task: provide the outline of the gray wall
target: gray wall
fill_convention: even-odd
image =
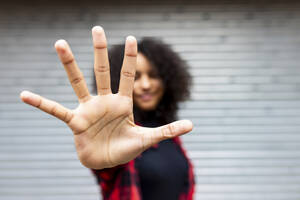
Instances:
[[[99,199],[99,192],[96,183],[89,170],[80,165],[76,155],[71,132],[63,123],[33,108],[23,104],[18,98],[19,92],[25,89],[30,90],[55,100],[70,108],[75,108],[77,104],[75,97],[53,47],[54,42],[58,39],[63,38],[69,41],[79,64],[87,78],[87,82],[91,84],[93,56],[90,28],[97,24],[102,25],[106,31],[109,44],[123,42],[127,35],[132,34],[139,38],[143,36],[156,36],[171,44],[190,65],[189,71],[193,74],[194,80],[191,100],[182,105],[179,114],[180,118],[189,118],[196,124],[193,132],[183,137],[187,150],[194,164],[197,177],[196,199],[211,200],[280,200],[300,200],[300,52],[300,4],[291,2],[281,3],[242,3],[238,1],[232,3],[217,1],[213,3],[173,3],[128,5],[102,5],[98,2],[71,2],[46,5],[46,1],[36,2],[26,1],[26,3],[13,3],[2,4],[0,10],[0,200],[26,199],[85,200]]]

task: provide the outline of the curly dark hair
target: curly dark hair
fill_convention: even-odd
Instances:
[[[155,38],[145,37],[138,42],[138,52],[143,54],[158,71],[159,75],[164,85],[164,93],[162,98],[154,111],[146,112],[141,110],[134,104],[134,117],[136,121],[141,123],[149,118],[149,116],[153,117],[162,124],[166,124],[176,120],[177,118],[178,103],[189,98],[190,94],[191,77],[187,69],[187,64],[180,58],[178,54],[173,51],[170,46]],[[124,53],[124,43],[119,45],[114,45],[109,51],[109,56],[111,80],[111,86],[113,94],[118,92],[120,72],[122,66]],[[96,84],[94,79],[94,90],[95,92]]]

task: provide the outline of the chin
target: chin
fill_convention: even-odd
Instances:
[[[151,111],[155,110],[156,106],[154,105],[138,105],[139,108],[144,111]]]
[[[140,107],[141,110],[146,111],[151,111],[155,110],[155,107]]]

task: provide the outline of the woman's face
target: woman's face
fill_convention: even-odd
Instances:
[[[137,58],[137,62],[136,75],[134,84],[133,99],[136,106],[142,110],[147,111],[153,110],[156,108],[162,97],[164,92],[164,88],[162,80],[159,76],[157,69],[155,67],[151,66],[151,64],[148,60],[143,54],[139,53],[138,52]]]

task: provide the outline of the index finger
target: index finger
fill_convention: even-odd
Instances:
[[[125,50],[123,64],[121,71],[120,83],[119,88],[119,93],[122,95],[127,96],[132,98],[133,89],[135,76],[136,69],[137,53],[137,43],[136,39],[132,36],[128,36],[126,40],[125,46]]]
[[[70,48],[66,41],[62,40],[59,40],[55,43],[55,47],[59,57],[61,61],[64,66],[65,70],[66,71],[70,82],[79,100],[79,102],[84,102],[90,99],[90,94],[88,90],[87,86],[82,73],[78,67]]]

